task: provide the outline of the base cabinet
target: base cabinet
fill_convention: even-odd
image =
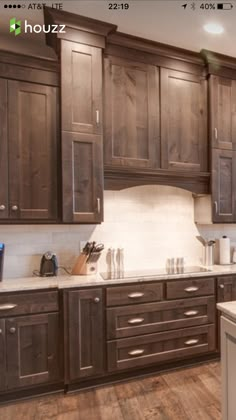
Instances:
[[[104,356],[104,348],[103,301],[101,289],[89,289],[87,290],[78,290],[65,292],[64,297],[67,316],[66,322],[65,341],[65,348],[67,347],[66,359],[65,363],[66,369],[66,382],[69,383],[79,379],[95,376],[102,373],[104,368],[103,358]]]
[[[5,320],[7,360],[7,385],[8,389],[23,387],[53,382],[59,379],[59,362],[58,358],[59,354],[59,318],[58,314],[42,314],[9,319]]]

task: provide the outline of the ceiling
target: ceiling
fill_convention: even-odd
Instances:
[[[119,31],[131,34],[145,38],[196,51],[200,51],[202,48],[211,50],[236,57],[236,50],[235,46],[236,34],[236,0],[231,2],[235,6],[229,11],[214,10],[208,11],[200,9],[200,5],[207,1],[177,0],[126,0],[129,4],[129,10],[109,10],[108,5],[114,0],[64,0],[63,7],[64,10],[116,24]],[[32,24],[39,23],[43,23],[43,13],[39,10],[34,11],[26,9],[12,11],[8,9],[3,9],[0,18],[0,30],[3,37],[0,37],[0,49],[4,48],[5,40],[9,39],[12,47],[16,52],[19,45],[27,41],[32,48],[35,43],[40,44],[44,50],[45,55],[50,55],[50,50],[44,47],[44,35],[40,34],[28,34],[15,37],[9,34],[9,18],[14,17],[26,19]],[[220,35],[214,35],[206,33],[203,29],[204,25],[209,22],[220,23],[224,28],[224,33]],[[191,6],[194,2],[195,10],[193,11]],[[186,9],[180,6],[187,3]],[[27,7],[29,0],[24,1]],[[121,3],[121,0],[117,0],[116,3]]]

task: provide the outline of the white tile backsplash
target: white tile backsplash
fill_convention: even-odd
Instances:
[[[93,240],[104,243],[106,247],[113,246],[124,246],[125,264],[125,269],[139,269],[164,267],[168,257],[185,257],[187,264],[200,264],[202,256],[202,246],[195,237],[200,234],[204,236],[220,237],[223,231],[230,236],[232,234],[236,243],[236,225],[224,226],[226,225],[208,226],[196,226],[194,223],[192,194],[187,191],[173,187],[163,186],[141,186],[119,191],[105,191],[104,198],[104,222],[100,225],[30,225],[24,226],[14,225],[10,226],[0,225],[0,242],[6,243],[6,255],[4,267],[4,277],[14,277],[31,276],[33,269],[39,269],[41,254],[48,250],[56,251],[59,260],[59,264],[68,267],[72,266],[79,252],[80,241]],[[99,262],[100,271],[106,270],[106,255],[105,250]]]

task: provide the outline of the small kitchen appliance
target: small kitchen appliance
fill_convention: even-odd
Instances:
[[[0,243],[0,281],[2,281],[3,273],[4,256],[5,245],[2,243]]]
[[[40,276],[42,277],[46,277],[57,276],[58,268],[58,264],[56,254],[51,252],[52,251],[48,251],[42,256],[40,266]]]

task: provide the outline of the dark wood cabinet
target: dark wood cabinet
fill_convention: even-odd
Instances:
[[[5,321],[4,319],[0,319],[0,391],[2,391],[6,389],[6,353],[5,334]]]
[[[212,199],[213,209],[212,216],[213,222],[223,223],[236,222],[236,151],[229,150],[213,149],[212,152]]]
[[[105,158],[105,165],[112,165],[125,167],[148,168],[160,168],[160,162],[159,102],[159,69],[154,66],[112,56],[105,57],[105,89],[104,93],[105,109],[104,154]]]
[[[161,74],[161,143],[162,157],[161,155],[162,168],[174,170],[184,170],[200,172],[208,171],[208,152],[207,129],[207,82],[202,76],[161,68]]]
[[[103,192],[102,153],[101,140],[100,136],[66,132],[62,132],[62,147],[63,191],[63,222],[100,223],[103,219]]]
[[[102,54],[101,49],[87,45],[63,40],[61,43],[61,90],[62,112],[62,130],[90,134],[102,134]]]
[[[56,88],[28,83],[13,81],[8,81],[8,119],[9,125],[8,130],[9,146],[9,217],[15,219],[57,219],[57,121],[56,117],[57,111]]]
[[[83,44],[62,40],[61,45],[61,89],[62,143],[62,179],[63,221],[71,223],[101,223],[103,219],[103,156],[102,133],[102,49]]]
[[[219,277],[217,280],[217,292],[216,299],[217,297],[217,302],[221,303],[222,302],[226,302],[235,301],[236,299],[236,276],[228,276],[226,277]],[[221,315],[220,311],[217,311],[218,331],[218,338],[217,343],[219,351],[220,350],[221,340],[221,328],[220,315]]]
[[[22,317],[6,319],[6,341],[7,363],[7,385],[8,389],[24,387],[57,381],[59,377],[59,316],[55,313],[48,314],[32,315]]]
[[[223,150],[236,150],[236,80],[219,76],[211,75],[209,83],[210,91],[210,117],[211,139],[212,147]]]
[[[1,137],[0,152],[0,175],[4,182],[0,192],[0,218],[18,220],[57,220],[57,166],[58,162],[57,149],[57,88],[29,83],[0,79],[0,94],[1,98],[0,111],[0,133]]]
[[[95,376],[101,374],[104,368],[104,334],[103,315],[104,309],[102,289],[88,289],[86,290],[78,290],[65,292],[66,316],[66,338],[65,346],[67,347],[66,368],[67,383],[80,379]]]
[[[3,79],[0,79],[0,178],[2,181],[2,185],[0,189],[0,219],[8,217],[8,161],[7,157],[8,151],[7,115],[7,81]]]

